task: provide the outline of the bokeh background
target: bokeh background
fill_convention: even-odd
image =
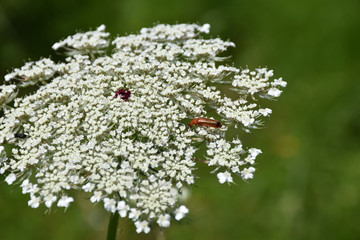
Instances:
[[[186,203],[190,210],[189,217],[179,224],[173,221],[171,227],[162,232],[154,231],[149,235],[137,234],[131,221],[120,219],[121,232],[117,239],[294,239],[360,239],[360,56],[360,0],[305,0],[299,1],[277,0],[186,0],[180,1],[158,0],[101,0],[78,1],[68,0],[57,1],[41,0],[0,0],[0,84],[4,75],[14,67],[19,67],[30,58],[34,60],[51,55],[53,59],[61,59],[50,49],[53,43],[80,30],[93,29],[104,23],[113,36],[136,32],[155,23],[211,23],[211,36],[233,41],[238,46],[230,51],[236,66],[255,68],[260,66],[274,69],[277,77],[281,76],[288,82],[288,86],[277,102],[267,102],[267,106],[273,109],[273,115],[264,128],[242,136],[244,145],[260,148],[264,151],[259,157],[255,178],[248,183],[238,180],[238,185],[220,185],[215,175],[209,173],[209,168],[200,165],[196,173],[199,177]],[[93,206],[83,193],[74,193],[76,200],[65,213],[61,210],[53,210],[49,215],[44,207],[35,210],[27,206],[29,195],[22,195],[19,187],[7,185],[0,176],[0,239],[8,240],[27,239],[88,239],[92,240],[105,239],[108,215],[100,205]]]

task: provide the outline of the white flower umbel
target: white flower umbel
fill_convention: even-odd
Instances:
[[[148,233],[155,222],[161,227],[168,227],[172,216],[177,220],[183,219],[189,210],[184,206],[179,206],[179,198],[183,189],[195,182],[194,170],[197,163],[205,163],[214,168],[220,183],[232,183],[234,174],[245,180],[253,177],[255,160],[261,150],[244,147],[239,139],[228,139],[226,131],[248,130],[259,126],[273,112],[268,108],[261,108],[255,101],[256,97],[271,98],[280,96],[281,89],[287,85],[281,78],[272,79],[273,71],[263,68],[242,70],[220,63],[226,57],[218,55],[236,44],[218,39],[204,39],[201,35],[209,32],[210,26],[190,24],[166,25],[161,24],[151,28],[143,28],[140,33],[116,38],[111,40],[103,25],[93,31],[75,34],[53,45],[53,49],[68,55],[64,63],[56,63],[47,58],[28,63],[5,76],[6,85],[0,86],[0,101],[4,114],[0,118],[0,170],[8,184],[21,183],[22,192],[30,194],[29,206],[35,208],[44,203],[46,207],[68,207],[74,200],[70,195],[72,189],[88,192],[92,203],[101,202],[107,211],[132,219],[138,232]],[[36,92],[23,97],[15,98],[19,88],[35,84],[39,86]],[[210,124],[197,122],[188,127],[193,118],[211,118]],[[219,85],[229,85],[232,94],[220,90]]]

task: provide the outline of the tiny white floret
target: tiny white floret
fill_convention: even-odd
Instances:
[[[150,232],[150,227],[149,229],[148,222],[146,221],[137,221],[136,223],[135,221],[136,231],[138,233],[144,232],[146,234]]]
[[[5,179],[5,180],[10,186],[16,179],[16,175],[13,173],[12,173],[8,175]]]
[[[119,201],[117,207],[118,212],[119,214],[122,218],[126,217],[127,213],[130,208],[125,202],[126,201]]]
[[[241,175],[244,180],[251,179],[253,178],[253,173],[255,172],[255,168],[253,167],[248,167],[250,168],[245,168],[242,172],[241,170]]]
[[[170,215],[168,214],[164,214],[166,215],[160,215],[157,221],[157,223],[158,223],[160,227],[169,227],[170,225]]]
[[[100,191],[95,191],[91,197],[90,200],[92,203],[98,202],[100,201],[102,196],[102,192]]]
[[[105,198],[103,199],[104,203],[104,207],[106,210],[112,212],[113,214],[116,210],[117,209],[116,202],[114,199]]]
[[[49,194],[50,195],[47,195],[44,199],[46,207],[50,208],[52,205],[57,199],[57,197],[53,195]]]
[[[233,177],[232,179],[231,173],[230,173],[227,171],[223,172],[221,172],[217,174],[217,176],[219,180],[220,183],[222,184],[226,182],[233,182]]]
[[[263,152],[259,149],[253,148],[251,148],[248,150],[250,154],[253,158],[256,158],[257,156],[258,155]]]
[[[175,219],[178,221],[185,217],[185,216],[189,211],[187,207],[183,205],[181,205],[177,210],[176,208],[175,215]]]
[[[64,196],[58,201],[57,206],[60,207],[65,207],[65,208],[69,207],[70,203],[74,201],[74,199],[72,197]]]
[[[35,196],[31,194],[31,198],[28,202],[28,206],[30,206],[32,208],[38,208],[41,200],[40,198]]]
[[[271,96],[275,97],[279,97],[281,95],[282,91],[276,88],[271,88],[270,90],[269,88],[268,94]]]

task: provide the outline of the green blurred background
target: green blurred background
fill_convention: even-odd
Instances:
[[[266,128],[242,136],[244,145],[260,148],[264,151],[259,157],[255,178],[247,183],[238,180],[238,185],[219,185],[215,174],[210,174],[207,166],[200,166],[196,173],[199,177],[186,203],[190,210],[189,217],[179,224],[173,221],[171,227],[162,233],[155,231],[149,235],[137,234],[131,221],[121,219],[120,223],[122,230],[117,239],[178,239],[360,239],[360,82],[359,78],[360,62],[360,1],[314,0],[293,1],[283,0],[234,0],[230,1],[208,0],[194,0],[172,1],[168,0],[80,1],[67,0],[59,1],[37,0],[0,0],[0,77],[4,75],[14,67],[20,67],[29,57],[33,60],[52,55],[53,59],[61,59],[50,49],[53,43],[80,30],[88,31],[104,23],[112,36],[136,32],[155,23],[211,23],[211,36],[233,41],[238,46],[230,51],[236,66],[253,68],[266,66],[274,70],[277,77],[281,76],[289,83],[279,101],[269,102],[267,106],[273,109],[272,119],[266,122]],[[54,210],[49,214],[44,213],[46,208],[32,209],[27,206],[29,195],[22,195],[19,186],[8,186],[0,176],[0,239],[8,240],[19,239],[105,239],[108,216],[100,205],[93,206],[83,193],[74,193],[76,200],[65,213],[61,210]]]

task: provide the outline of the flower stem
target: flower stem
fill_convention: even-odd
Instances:
[[[116,239],[117,227],[118,227],[119,215],[117,211],[116,212],[111,214],[110,217],[109,223],[108,225],[107,240],[114,240]]]

